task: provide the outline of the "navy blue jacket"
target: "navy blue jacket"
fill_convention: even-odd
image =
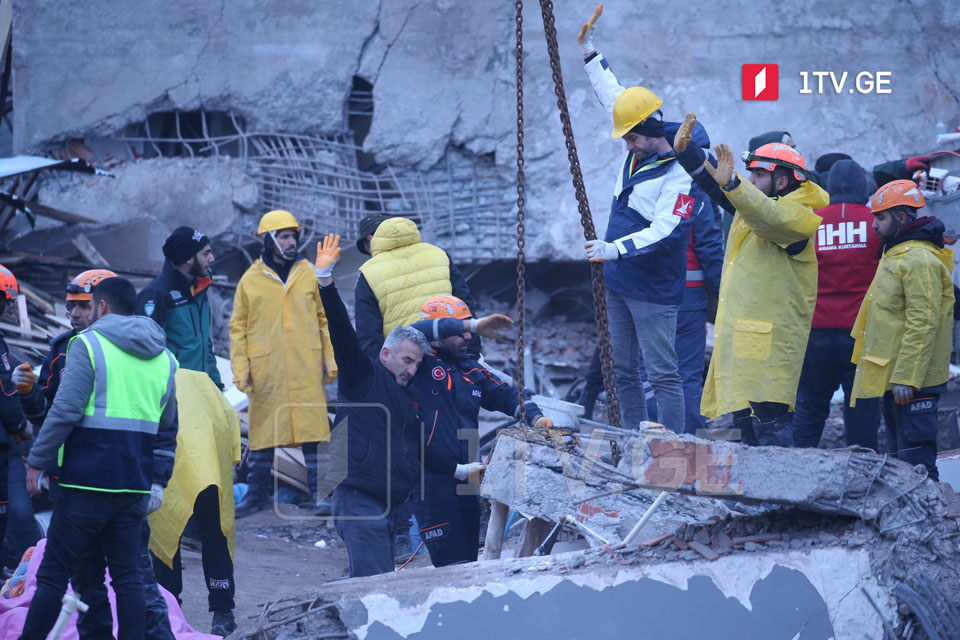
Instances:
[[[709,295],[715,296],[719,294],[724,252],[722,231],[716,220],[715,210],[711,202],[709,207],[705,207],[692,221],[692,232],[691,245],[703,272],[706,286],[686,288],[681,310],[688,311],[701,311],[707,309]]]
[[[41,364],[39,375],[33,390],[28,397],[33,401],[29,403],[24,402],[24,409],[27,419],[36,426],[41,426],[59,388],[66,360],[67,347],[70,340],[77,332],[71,329],[62,333],[49,341],[50,349]]]
[[[616,243],[621,259],[604,263],[605,277],[608,289],[634,299],[660,304],[679,304],[683,301],[686,278],[686,248],[689,241],[691,219],[705,212],[712,214],[712,206],[703,190],[691,180],[677,163],[676,155],[672,151],[662,156],[657,155],[641,160],[631,153],[627,153],[618,182],[619,193],[613,197],[605,241]],[[698,121],[692,133],[690,146],[709,146],[709,136]],[[669,141],[681,123],[665,122],[665,131]]]
[[[13,370],[22,362],[11,355],[1,332],[0,334],[0,423],[7,434],[14,435],[24,430],[27,425],[24,409],[21,401],[25,397],[20,395],[12,379]],[[7,478],[3,478],[0,482],[5,482]]]
[[[460,429],[477,435],[480,408],[517,417],[519,408],[519,389],[498,380],[473,358],[451,359],[443,358],[435,351],[425,356],[413,383],[424,432],[424,449],[428,471],[451,477],[457,464],[475,462],[479,445],[479,436],[465,435]],[[453,319],[437,320],[423,320],[412,325],[432,341],[450,335],[464,334],[463,320]],[[534,418],[542,413],[538,406],[529,399],[533,392],[526,389],[522,415],[528,424],[532,424]]]

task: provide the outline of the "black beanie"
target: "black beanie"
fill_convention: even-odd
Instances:
[[[179,266],[192,258],[210,242],[209,238],[200,232],[187,226],[182,226],[174,230],[166,240],[162,248],[164,256],[174,265]]]
[[[363,250],[362,245],[367,236],[375,234],[381,223],[395,216],[381,213],[366,216],[360,222],[358,228],[358,238],[356,243],[358,250],[369,255],[369,252]]]
[[[664,137],[665,131],[664,124],[661,118],[651,115],[630,129],[630,132],[652,138]],[[656,116],[661,116],[660,112],[656,111]]]
[[[833,165],[840,160],[851,160],[850,156],[844,153],[836,152],[824,154],[817,158],[815,165],[815,171],[818,173],[825,173],[829,172]]]

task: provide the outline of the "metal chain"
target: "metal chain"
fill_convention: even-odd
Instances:
[[[540,0],[545,35],[564,138],[584,234],[587,241],[597,238],[586,194],[565,95],[553,10],[552,0]],[[592,289],[598,340],[606,397],[608,422],[615,426],[621,426],[621,414],[613,366],[613,360],[608,323],[603,269],[601,263],[591,262]]]
[[[522,404],[525,382],[525,336],[524,331],[525,309],[525,209],[524,136],[523,73],[523,0],[516,0],[516,115],[517,137],[517,305],[517,384]]]

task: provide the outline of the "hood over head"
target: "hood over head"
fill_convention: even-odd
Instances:
[[[375,256],[379,253],[421,242],[421,237],[416,225],[413,221],[402,217],[395,217],[382,222],[378,227],[371,242],[371,255]]]
[[[863,167],[851,159],[841,159],[834,163],[829,171],[827,181],[827,190],[830,196],[830,204],[843,203],[858,204],[863,205],[868,202],[870,195],[868,191],[867,177]]]
[[[938,219],[931,216],[923,216],[910,221],[903,225],[893,240],[888,244],[887,248],[912,240],[924,241],[929,242],[942,249],[944,245],[943,235],[945,231],[945,225]]]
[[[97,331],[120,349],[137,357],[143,359],[153,358],[162,353],[166,346],[166,336],[162,328],[151,318],[144,316],[127,316],[115,314],[110,314],[99,319],[90,326],[86,331]]]

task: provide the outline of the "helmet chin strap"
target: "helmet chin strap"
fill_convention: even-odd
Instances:
[[[283,260],[290,261],[294,259],[296,254],[296,250],[291,257],[287,257],[283,249],[280,245],[276,238],[276,231],[269,231],[268,233]]]

